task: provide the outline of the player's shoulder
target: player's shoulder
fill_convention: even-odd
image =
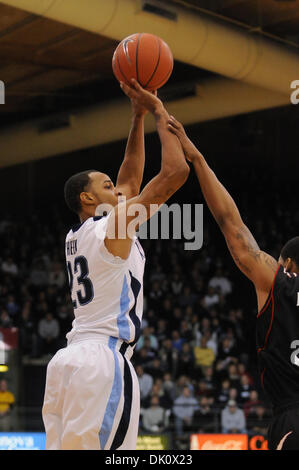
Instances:
[[[104,216],[95,216],[87,219],[84,222],[75,224],[72,226],[66,236],[66,240],[75,236],[82,235],[85,233],[94,229],[98,226],[100,225],[104,225],[108,217]]]

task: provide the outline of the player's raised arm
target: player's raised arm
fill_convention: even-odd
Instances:
[[[215,174],[208,165],[203,156],[187,136],[183,127],[174,117],[170,117],[168,125],[169,130],[179,138],[186,157],[193,165],[200,183],[201,189],[208,206],[225,237],[230,252],[236,264],[239,268],[255,285],[259,299],[259,307],[263,304],[272,285],[274,277],[278,264],[276,260],[265,252],[261,251],[255,239],[241,218],[239,211],[234,201],[228,192],[217,178]]]
[[[125,259],[129,256],[132,239],[132,234],[138,229],[139,225],[153,215],[151,211],[151,205],[157,205],[159,206],[167,200],[183,185],[187,178],[190,170],[185,158],[179,139],[174,135],[169,132],[167,128],[169,116],[162,103],[155,95],[145,90],[134,80],[132,89],[124,84],[121,85],[124,92],[131,98],[137,99],[139,104],[149,110],[154,116],[162,148],[161,170],[144,188],[140,195],[118,205],[109,218],[107,234],[105,244],[108,250],[114,255]],[[119,224],[124,221],[125,229],[131,224],[130,229],[130,233],[126,232],[126,237],[118,237],[119,232],[123,232],[123,230],[119,230]],[[142,217],[135,223],[137,215]]]
[[[140,188],[142,182],[144,169],[145,158],[144,135],[144,117],[148,111],[145,107],[140,105],[132,96],[131,100],[132,110],[132,121],[123,161],[119,170],[116,185],[117,191],[128,199],[129,199],[139,194]]]

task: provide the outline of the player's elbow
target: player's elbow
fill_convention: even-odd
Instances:
[[[190,171],[189,165],[185,162],[182,162],[180,165],[161,172],[161,175],[167,184],[170,184],[181,187],[186,181],[189,175]]]

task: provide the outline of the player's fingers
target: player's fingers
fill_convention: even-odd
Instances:
[[[143,90],[143,89],[139,83],[133,78],[131,80],[132,85],[136,91],[140,91]]]
[[[170,121],[174,127],[178,128],[182,125],[181,124],[174,116],[170,115]]]
[[[171,123],[168,123],[168,130],[173,133],[173,134],[178,135],[178,128],[177,130],[174,126],[173,127]]]
[[[179,125],[177,124],[170,118],[168,121],[168,125],[170,126],[177,131],[181,130],[180,129]]]
[[[134,92],[134,90],[123,82],[120,82],[120,86],[124,93],[130,98],[136,98],[136,92]]]

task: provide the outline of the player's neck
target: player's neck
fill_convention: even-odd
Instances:
[[[84,223],[88,218],[93,217],[93,215],[84,213],[80,213],[79,215],[80,223]]]

